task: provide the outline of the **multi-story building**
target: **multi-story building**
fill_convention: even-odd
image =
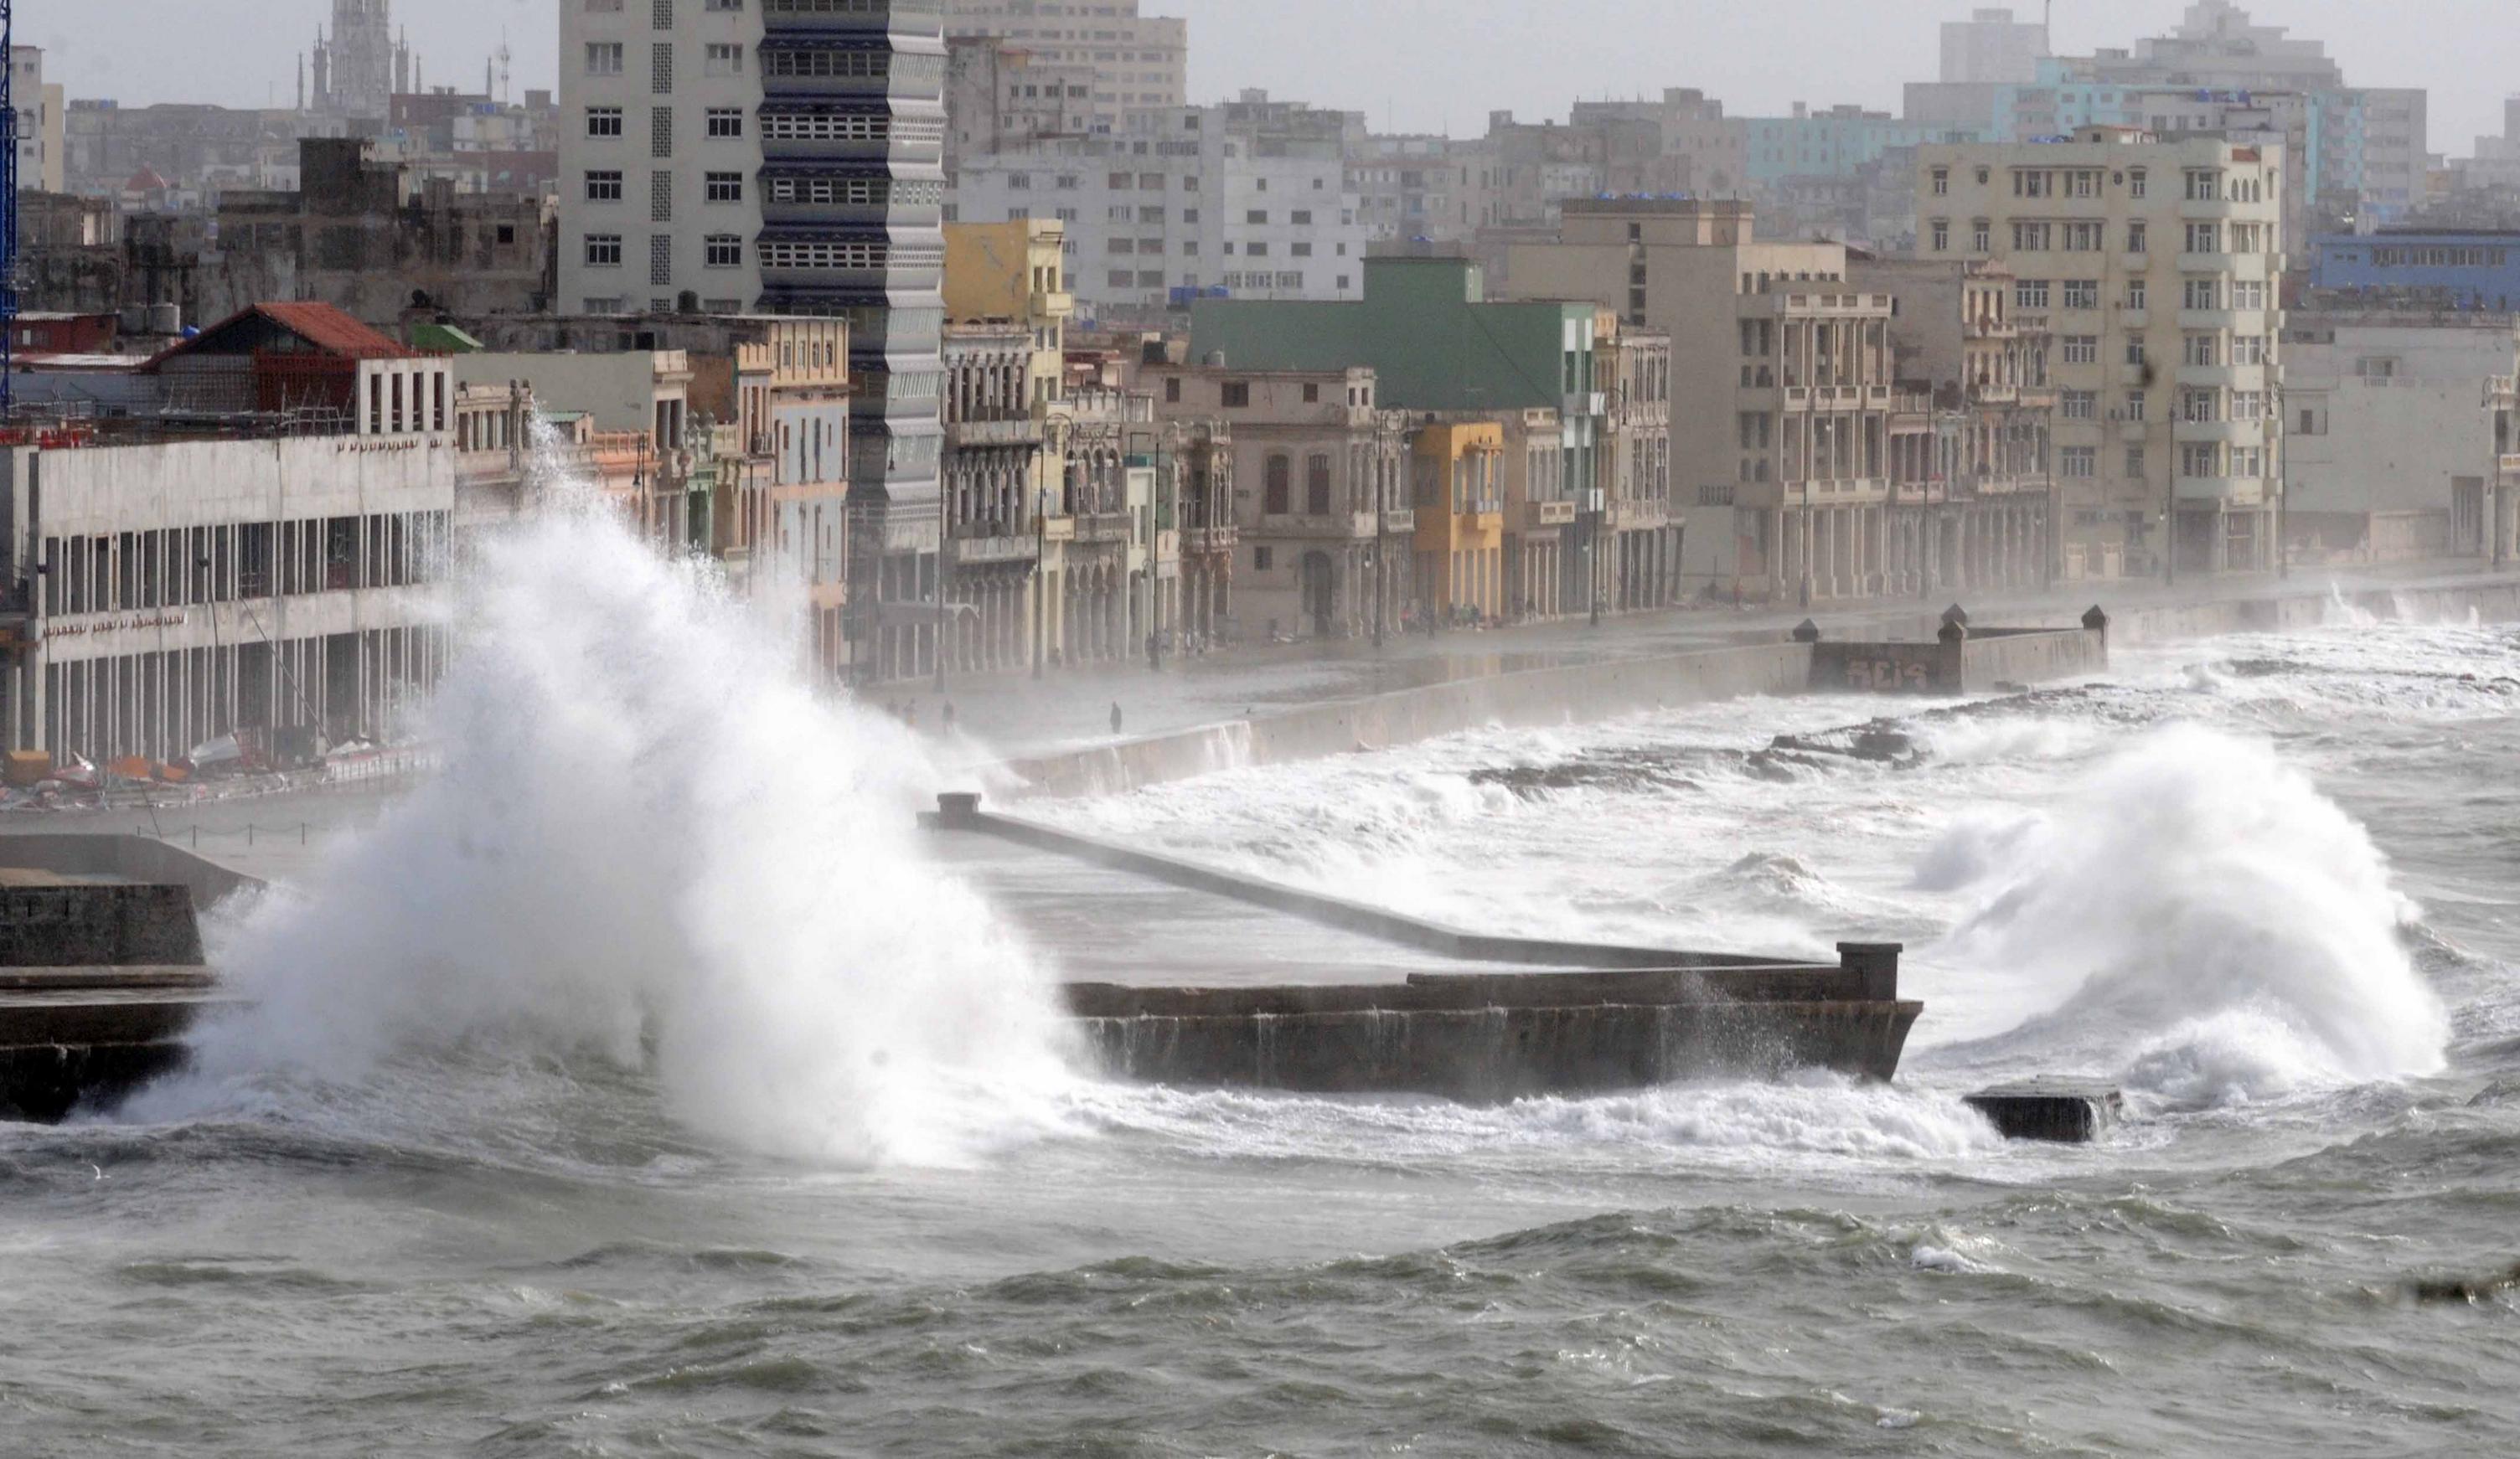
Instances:
[[[1269,100],[1264,92],[1248,91],[1233,104],[1131,113],[1125,132],[1047,143],[1025,150],[968,157],[956,176],[955,221],[976,223],[1025,218],[1065,223],[1069,273],[1082,315],[1092,321],[1152,320],[1189,292],[1265,299],[1356,298],[1370,230],[1361,222],[1346,161],[1348,139],[1363,132],[1356,115]]]
[[[2520,312],[2520,232],[2450,230],[2408,226],[2381,229],[2377,234],[2319,236],[2309,241],[2308,272],[2312,287],[2321,292],[2358,297],[2375,306]]]
[[[1557,241],[1515,247],[1510,270],[1517,293],[1593,300],[1627,322],[1665,332],[1676,341],[1670,410],[1671,460],[1696,478],[1674,486],[1703,525],[1684,538],[1684,577],[1710,590],[1748,596],[1816,598],[1861,596],[1877,574],[1887,497],[1892,298],[1850,287],[1844,244],[1761,243],[1749,203],[1699,199],[1594,199],[1569,202]]]
[[[11,46],[9,58],[13,100],[17,115],[18,179],[20,190],[63,193],[66,183],[65,87],[43,81],[43,50],[32,46]]]
[[[2507,373],[2520,346],[2512,314],[2339,307],[2294,311],[2283,327],[2284,540],[2294,562],[2369,562],[2484,554],[2492,549],[2490,508],[2502,447],[2477,404],[2480,385]]]
[[[2114,559],[2131,575],[2264,569],[2275,564],[2273,519],[2281,495],[2280,364],[2283,160],[2280,149],[2204,138],[2165,141],[2148,132],[2092,127],[2069,143],[1924,149],[1919,159],[1920,257],[1995,261],[2016,275],[2016,312],[2049,317],[2055,345],[2048,364],[2059,395],[2053,461],[2067,521],[2065,559],[2099,577]]]
[[[107,763],[129,755],[166,762],[227,735],[273,759],[320,752],[324,741],[389,734],[408,697],[435,682],[448,646],[432,585],[448,558],[457,466],[449,417],[453,387],[445,361],[413,353],[321,304],[259,305],[173,348],[141,369],[184,418],[180,435],[156,412],[63,430],[46,442],[0,449],[0,741],[8,748]]]
[[[1505,414],[1545,408],[1558,413],[1563,460],[1556,475],[1582,508],[1568,523],[1517,523],[1522,548],[1552,537],[1572,563],[1552,577],[1562,597],[1543,597],[1530,580],[1508,576],[1502,599],[1532,616],[1589,612],[1611,579],[1598,557],[1611,531],[1603,490],[1609,483],[1610,381],[1619,362],[1617,320],[1601,320],[1602,305],[1583,296],[1489,300],[1482,267],[1458,255],[1424,249],[1367,260],[1362,300],[1340,304],[1285,304],[1203,299],[1192,308],[1192,358],[1219,356],[1238,370],[1324,372],[1360,364],[1374,373],[1377,401],[1383,408],[1407,412]],[[1450,599],[1472,600],[1476,596],[1465,587],[1445,590]],[[1638,532],[1647,529],[1641,503],[1630,519]],[[1507,553],[1508,566],[1519,566],[1527,554]],[[1637,417],[1641,442],[1648,416]]]
[[[2049,40],[2047,24],[2018,21],[2009,8],[1978,8],[1967,22],[1945,22],[1940,28],[1941,54],[1939,81],[1948,84],[2025,83],[2036,79],[2039,62],[2048,54]]]
[[[688,400],[694,373],[687,351],[666,349],[596,354],[534,355],[483,351],[455,355],[450,366],[458,387],[481,390],[523,381],[545,414],[587,418],[589,461],[601,454],[609,469],[594,472],[595,482],[644,537],[674,553],[695,548],[693,522],[699,522],[699,542],[705,542],[712,503],[691,500],[686,437],[693,419]]]
[[[1051,65],[1091,74],[1088,130],[1117,132],[1135,111],[1180,108],[1187,105],[1188,22],[1177,18],[1141,16],[1136,0],[950,0],[946,33],[954,37],[987,37],[1008,41]]]
[[[1682,597],[1685,520],[1672,502],[1671,419],[1673,345],[1668,332],[1637,326],[1620,327],[1606,312],[1598,337],[1598,375],[1608,397],[1598,460],[1603,477],[1603,528],[1607,536],[1600,565],[1605,580],[1599,595],[1605,610],[1638,611],[1673,606]]]
[[[2051,314],[2020,310],[2017,279],[1991,261],[1851,257],[1848,281],[1860,288],[1890,292],[1900,303],[1891,328],[1894,367],[1891,492],[1885,592],[1931,595],[2047,586],[2068,571],[2060,546],[2049,463],[2052,420],[2059,397],[2048,378]],[[2077,419],[2095,419],[2102,409],[2096,396],[2080,395],[2071,404]],[[2083,576],[2084,562],[2077,556],[2068,575]]]
[[[1497,420],[1428,415],[1416,429],[1410,465],[1416,537],[1414,619],[1456,627],[1506,621],[1505,510],[1505,429]]]
[[[1235,627],[1241,638],[1269,641],[1350,639],[1398,632],[1415,594],[1411,571],[1417,522],[1410,501],[1410,432],[1405,414],[1380,408],[1374,372],[1362,368],[1269,371],[1223,365],[1191,365],[1168,361],[1144,363],[1138,376],[1167,420],[1221,420],[1231,437],[1216,444],[1232,454],[1232,487],[1241,558],[1235,574]]]
[[[845,320],[853,379],[850,453],[853,628],[870,634],[885,603],[934,603],[938,572],[939,421],[945,55],[941,0],[770,0],[748,7],[669,3],[562,6],[562,199],[560,250],[561,307],[590,314],[745,311]],[[933,628],[914,637],[906,672],[925,672]]]
[[[1002,672],[1024,667],[1031,658],[1029,602],[1042,554],[1036,514],[1042,508],[1046,404],[1036,408],[1028,385],[1037,347],[1033,331],[1020,320],[947,323],[944,345],[946,372],[944,494],[945,597],[953,616],[946,626],[945,670],[962,673]]]
[[[950,196],[964,157],[1024,149],[1051,138],[1084,136],[1094,130],[1091,114],[1095,77],[1092,67],[1057,65],[1013,43],[986,36],[953,36],[948,39],[947,107],[949,124],[944,158]]]

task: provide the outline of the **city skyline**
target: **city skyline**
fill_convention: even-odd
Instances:
[[[1572,100],[1650,94],[1666,86],[1700,87],[1737,115],[1783,115],[1795,102],[1898,111],[1904,82],[1934,79],[1940,22],[1966,19],[1972,4],[1910,8],[1893,17],[1856,0],[1792,0],[1755,12],[1690,5],[1675,18],[1664,0],[1584,0],[1575,28],[1508,0],[1146,0],[1145,13],[1185,16],[1192,23],[1191,89],[1194,102],[1220,101],[1246,87],[1366,114],[1375,130],[1479,135],[1489,111],[1510,110],[1527,121],[1562,115]],[[285,107],[294,101],[295,60],[330,14],[329,0],[256,4],[257,24],[238,23],[246,0],[92,0],[74,13],[40,11],[19,18],[19,42],[46,47],[48,75],[67,84],[70,99]],[[2457,157],[2500,128],[2505,77],[2520,77],[2520,37],[2496,0],[2424,0],[2380,18],[2347,0],[2270,0],[2248,7],[2256,20],[2324,43],[2356,86],[2420,86],[2431,92],[2431,151]],[[557,85],[558,25],[552,0],[437,0],[396,9],[429,84],[472,89],[502,37],[514,53],[511,97]],[[2056,7],[2056,48],[2066,55],[2128,45],[2175,27],[2188,0],[2143,0],[2106,9],[2070,0]],[[1770,36],[1831,36],[1825,47],[1797,46],[1793,67],[1748,74],[1741,66]],[[140,55],[94,54],[80,32],[101,23],[109,33],[149,33],[160,42]],[[1358,44],[1324,48],[1309,40],[1332,26],[1353,29]],[[1412,86],[1414,56],[1442,63],[1440,78]],[[1433,34],[1486,38],[1470,46],[1426,46]],[[2429,23],[2403,24],[2406,10],[2420,10]],[[2041,7],[2024,2],[2014,12],[2035,19]]]

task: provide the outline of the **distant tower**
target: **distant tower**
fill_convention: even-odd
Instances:
[[[390,0],[334,0],[330,38],[320,28],[314,54],[314,110],[330,115],[382,119],[389,115],[391,95],[410,81],[409,47],[396,41],[390,20]]]

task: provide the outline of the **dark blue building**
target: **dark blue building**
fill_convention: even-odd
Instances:
[[[2436,307],[2509,312],[2520,308],[2520,232],[2452,231],[2386,231],[2370,236],[2327,235],[2315,238],[2312,246],[2313,284],[2318,289],[2395,295],[2428,295]]]

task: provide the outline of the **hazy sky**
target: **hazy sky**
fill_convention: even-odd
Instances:
[[[1666,85],[1701,86],[1740,114],[1779,114],[1797,100],[1820,106],[1850,101],[1896,110],[1902,80],[1934,78],[1938,21],[1961,18],[1981,0],[1146,0],[1146,11],[1192,19],[1193,100],[1211,101],[1246,86],[1371,113],[1375,127],[1478,134],[1491,108],[1560,118],[1574,96],[1651,94]],[[19,38],[51,48],[47,70],[76,97],[286,105],[294,93],[296,56],[331,10],[329,0],[39,0],[19,6]],[[2259,0],[2256,18],[2327,42],[2355,84],[2428,86],[2432,90],[2432,150],[2464,155],[2477,134],[2499,132],[2502,95],[2520,91],[2520,31],[2514,0]],[[557,0],[402,0],[394,7],[434,83],[475,86],[503,32],[515,51],[515,88],[554,84]],[[2131,42],[2176,24],[2185,0],[2057,0],[2056,44],[2068,54]],[[2036,14],[2037,0],[2015,0],[2018,14]]]

